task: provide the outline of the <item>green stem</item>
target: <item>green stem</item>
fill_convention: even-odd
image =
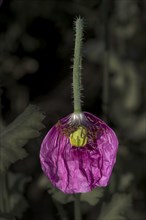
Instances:
[[[74,208],[74,219],[77,220],[82,220],[81,212],[80,201],[80,194],[75,194]]]
[[[74,112],[81,112],[81,75],[82,61],[81,50],[82,46],[83,28],[83,18],[82,20],[79,16],[75,22],[75,46],[74,53],[73,70],[73,88],[74,106]]]
[[[57,209],[60,216],[61,220],[68,220],[68,218],[64,209],[62,205],[54,199],[53,200],[55,205]]]

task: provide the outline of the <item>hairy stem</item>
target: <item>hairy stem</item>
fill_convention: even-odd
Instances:
[[[74,112],[81,112],[81,75],[82,61],[81,50],[82,46],[83,28],[83,19],[81,19],[80,17],[76,19],[75,24],[75,46],[74,53],[73,70],[73,88],[74,106]]]
[[[75,194],[74,208],[74,219],[77,220],[81,220],[82,218],[81,213],[80,200],[80,194]]]

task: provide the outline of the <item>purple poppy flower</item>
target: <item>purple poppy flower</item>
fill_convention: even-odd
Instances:
[[[58,188],[65,193],[80,193],[92,191],[91,190],[96,187],[102,187],[107,186],[114,165],[116,161],[116,156],[118,145],[118,141],[116,136],[113,130],[104,122],[100,119],[93,115],[87,112],[81,113],[74,113],[60,120],[59,120],[57,124],[53,126],[47,134],[42,143],[40,153],[40,159],[42,168],[44,172],[50,180],[54,186]]]

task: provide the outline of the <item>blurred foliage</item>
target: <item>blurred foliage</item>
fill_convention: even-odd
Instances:
[[[71,70],[69,70],[74,45],[72,26],[74,18],[79,15],[85,18],[85,28],[83,52],[83,70],[84,104],[83,109],[103,118],[102,105],[103,101],[101,95],[103,89],[102,84],[104,67],[105,47],[108,42],[109,97],[108,104],[109,119],[108,123],[112,126],[118,135],[120,144],[116,165],[108,187],[104,189],[96,189],[89,193],[81,195],[83,218],[87,220],[146,220],[146,175],[145,171],[146,149],[146,118],[145,99],[146,45],[145,41],[146,11],[146,5],[145,0],[70,0],[16,0],[10,1],[2,0],[0,4],[0,96],[1,103],[0,124],[0,152],[1,156],[0,193],[0,219],[23,219],[48,220],[61,219],[73,219],[73,195],[66,195],[51,186],[50,182],[42,174],[39,162],[39,149],[42,138],[50,127],[59,119],[72,111],[71,88]],[[42,132],[42,136],[38,138],[39,132],[43,127],[42,121],[44,116],[38,109],[28,103],[34,103],[42,108],[47,113],[44,122],[46,126],[46,130]],[[108,36],[105,36],[105,24],[109,27]],[[106,20],[108,11],[108,25]]]
[[[20,159],[22,159],[28,155],[23,147],[30,139],[40,136],[38,135],[40,134],[38,130],[44,128],[42,121],[44,119],[44,115],[38,111],[36,107],[31,105],[11,123],[7,126],[2,129],[1,130],[0,136],[1,142],[1,155],[0,172],[2,172],[6,170],[10,165]]]
[[[25,198],[23,195],[23,183],[28,179],[24,176],[19,174],[12,174],[9,172],[7,170],[11,164],[27,156],[27,153],[23,147],[31,138],[38,137],[40,129],[44,128],[42,121],[44,118],[44,116],[35,106],[31,105],[26,108],[26,110],[7,126],[1,125],[0,136],[1,143],[0,148],[0,212],[2,216],[6,215],[6,219],[14,219],[15,217],[22,218],[24,212],[28,206]]]
[[[9,172],[7,176],[6,178],[6,175],[7,174],[2,174],[0,175],[1,179],[0,186],[0,192],[1,196],[0,201],[0,212],[3,217],[6,217],[6,219],[11,219],[16,217],[18,218],[22,218],[24,211],[28,208],[28,204],[24,196],[23,197],[24,188],[25,184],[29,181],[30,181],[30,178],[23,176],[25,175],[19,174],[14,174],[10,172]],[[8,183],[8,192],[5,190],[7,190],[4,185],[4,181],[7,177]],[[4,211],[8,210],[7,211],[7,212]]]
[[[105,191],[101,188],[97,188],[88,193],[82,193],[80,197],[80,201],[89,203],[89,204],[94,206],[95,205],[98,203],[99,199],[103,196],[103,191]],[[71,202],[75,200],[74,195],[71,195],[65,194],[59,190],[54,188],[50,183],[49,186],[50,184],[48,191],[51,194],[52,198],[63,204],[65,204],[69,202]]]
[[[100,214],[100,215],[98,219],[101,220],[105,220],[109,219],[116,220],[125,220],[126,218],[125,216],[124,218],[125,211],[127,208],[128,210],[131,205],[131,199],[129,195],[121,194],[114,194],[111,201],[107,204],[105,205],[104,203]]]

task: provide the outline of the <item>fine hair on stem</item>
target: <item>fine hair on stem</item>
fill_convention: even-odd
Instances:
[[[76,113],[80,113],[81,111],[81,91],[82,87],[81,82],[81,78],[82,60],[82,55],[81,51],[82,47],[83,31],[83,19],[80,17],[78,17],[75,21],[75,45],[74,50],[73,67],[73,90],[74,108],[74,112]]]

